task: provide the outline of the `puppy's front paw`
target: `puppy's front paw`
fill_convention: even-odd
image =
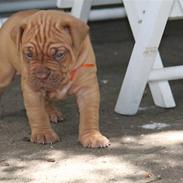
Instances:
[[[60,141],[60,140],[57,134],[51,129],[41,130],[36,130],[38,129],[32,131],[31,139],[31,142],[41,144],[55,143],[59,141]]]
[[[81,143],[84,147],[93,148],[100,148],[98,147],[102,148],[107,147],[110,145],[110,141],[104,136],[99,132],[97,131],[98,132],[94,131],[96,132],[90,132],[86,134],[82,135],[81,135],[79,139]]]

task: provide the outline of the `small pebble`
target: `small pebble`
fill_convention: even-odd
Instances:
[[[5,161],[7,160],[0,160],[0,166],[10,166],[8,162]]]
[[[23,139],[22,140],[26,142],[30,142],[30,138],[28,137],[23,137]]]
[[[145,178],[149,178],[153,175],[149,172],[145,172],[144,177]]]
[[[101,80],[101,81],[103,84],[107,84],[108,82],[108,80]]]
[[[52,150],[54,148],[51,144],[50,147]]]
[[[48,162],[55,162],[55,159],[50,158],[45,160]]]
[[[158,175],[157,177],[159,180],[162,179],[161,175]]]

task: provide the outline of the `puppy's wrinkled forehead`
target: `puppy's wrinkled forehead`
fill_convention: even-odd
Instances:
[[[26,21],[27,26],[23,35],[22,39],[22,43],[25,44],[28,42],[33,43],[33,42],[42,47],[49,43],[63,43],[71,44],[72,40],[71,41],[71,37],[67,31],[65,26],[64,25],[65,20],[65,16],[60,16],[58,20],[58,18],[59,17],[54,14],[50,13],[49,14],[45,11],[38,11],[40,12],[36,13],[27,19],[27,23]]]
[[[68,46],[72,46],[76,53],[80,48],[81,44],[85,39],[88,33],[89,29],[89,28],[85,23],[78,19],[64,12],[55,10],[42,10],[34,13],[23,19],[20,23],[15,25],[10,34],[12,41],[16,44],[18,51],[19,49],[21,44],[25,45],[25,44],[30,43],[44,47],[48,45],[46,44],[56,43],[67,44]]]

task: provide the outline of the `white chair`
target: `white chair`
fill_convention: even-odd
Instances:
[[[175,102],[169,85],[168,80],[179,79],[183,79],[183,66],[180,66],[164,68],[161,59],[158,49],[166,24],[169,17],[178,17],[183,15],[182,11],[183,9],[183,0],[148,0],[144,1],[134,0],[123,0],[131,28],[136,42],[134,47],[123,83],[121,89],[117,102],[115,109],[116,112],[127,115],[132,115],[137,113],[146,85],[149,84],[150,89],[152,94],[155,105],[166,108],[175,107]],[[91,6],[94,0],[75,0],[73,3],[72,14],[86,22],[88,18],[90,11]],[[59,3],[64,0],[58,0]]]
[[[117,5],[122,4],[122,1],[120,0],[78,0],[57,0],[57,7],[60,8],[64,9],[67,8],[72,8],[72,10],[71,10],[73,15],[81,19],[86,22],[89,20],[92,21],[104,20],[120,18],[126,16],[126,13],[124,7],[120,6],[110,7],[111,8],[106,7],[103,5]],[[101,8],[99,9],[91,9],[92,6],[104,6]]]
[[[183,5],[182,0],[151,0],[139,2],[138,0],[124,0],[124,4],[126,9],[128,18],[136,41],[134,47],[123,83],[121,89],[117,102],[115,109],[116,112],[127,115],[131,115],[136,114],[139,106],[147,83],[148,83],[152,94],[155,105],[161,107],[168,108],[175,107],[175,102],[169,85],[167,80],[182,79],[183,77],[183,66],[180,66],[164,68],[158,50],[161,39],[168,19],[168,17],[178,17],[183,16]]]

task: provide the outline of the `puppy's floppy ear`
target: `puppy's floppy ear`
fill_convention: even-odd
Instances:
[[[89,31],[89,26],[87,24],[76,18],[71,16],[70,15],[63,26],[64,29],[70,33],[73,43],[73,46],[76,50],[80,48],[81,43],[83,42],[87,35]]]
[[[10,36],[13,42],[15,43],[18,50],[19,51],[22,38],[23,34],[24,30],[25,32],[26,24],[24,23],[22,23],[17,25],[11,30],[10,35]]]

